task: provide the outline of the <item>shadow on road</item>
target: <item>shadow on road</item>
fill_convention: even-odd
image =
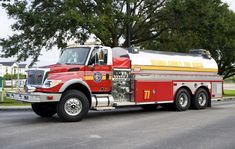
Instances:
[[[169,112],[173,110],[171,110],[163,108],[158,108],[155,110],[148,111],[148,110],[143,109],[140,107],[126,107],[124,108],[118,108],[114,110],[106,111],[93,111],[89,112],[86,118],[86,119],[93,118],[91,119],[96,118],[107,117],[111,116],[120,117],[132,115],[136,115],[151,114],[155,113],[157,114],[167,111]]]
[[[123,108],[118,108],[114,110],[106,111],[89,111],[88,115],[82,120],[82,122],[88,120],[95,120],[99,119],[112,117],[119,118],[126,118],[132,116],[141,116],[145,115],[146,116],[154,114],[159,114],[174,111],[171,109],[161,108],[161,107],[156,109],[156,110],[149,111],[145,110],[140,107],[121,107]],[[38,123],[42,124],[47,123],[47,124],[52,123],[68,123],[66,122],[62,122],[56,114],[55,116],[48,118],[43,118],[38,116],[31,111],[26,111],[17,113],[18,118],[14,118],[16,117],[15,115],[9,116],[7,121],[11,123],[20,123],[21,125],[25,125],[40,124]],[[23,116],[22,117],[22,118],[19,117]]]

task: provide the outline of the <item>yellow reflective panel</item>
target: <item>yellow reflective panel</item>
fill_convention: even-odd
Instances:
[[[167,65],[167,61],[165,60],[151,60],[151,64],[153,65],[160,66],[166,66]]]
[[[168,66],[172,66],[181,67],[182,66],[182,62],[178,61],[168,61]]]
[[[192,62],[192,67],[197,68],[203,68],[203,64],[200,62]]]
[[[191,62],[184,62],[183,65],[185,67],[192,67],[191,64]]]

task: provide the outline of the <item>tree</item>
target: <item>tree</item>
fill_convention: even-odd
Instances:
[[[0,44],[3,48],[6,57],[18,55],[18,61],[30,57],[34,58],[32,64],[36,62],[42,48],[49,50],[54,46],[61,48],[66,47],[69,40],[80,42],[84,42],[89,36],[93,34],[102,41],[104,45],[113,47],[118,46],[127,46],[126,37],[126,27],[129,23],[131,27],[131,44],[142,46],[146,48],[157,49],[168,51],[186,52],[190,49],[195,48],[201,48],[208,49],[212,54],[213,58],[217,61],[219,68],[219,74],[226,78],[235,75],[235,14],[228,9],[228,5],[219,0],[126,0],[95,0],[91,1],[83,0],[50,0],[46,1],[38,0],[24,1],[17,1],[13,4],[2,4],[7,11],[8,15],[17,21],[11,28],[17,32],[15,34],[6,39],[0,39]],[[127,1],[131,8],[128,16],[126,10],[126,5]],[[122,39],[125,42],[121,43]]]
[[[217,61],[219,69],[219,74],[224,75],[224,79],[235,75],[235,13],[228,9],[228,5],[224,3],[219,0],[186,0],[170,0],[166,5],[162,11],[168,14],[168,18],[166,21],[167,27],[168,25],[168,30],[164,31],[154,42],[147,42],[143,45],[149,48],[157,47],[162,50],[169,50],[173,51],[186,52],[190,49],[200,48],[206,49],[210,51],[214,59]]]
[[[0,39],[0,44],[3,48],[4,56],[9,57],[9,56],[18,55],[18,61],[30,57],[34,58],[32,64],[37,61],[37,60],[42,48],[49,50],[54,46],[61,48],[66,47],[69,40],[74,40],[77,42],[83,42],[92,34],[93,34],[102,41],[105,45],[113,47],[120,45],[120,40],[125,39],[126,33],[126,27],[129,22],[131,24],[132,36],[131,44],[137,44],[148,40],[152,40],[160,35],[166,28],[161,23],[165,18],[164,14],[160,13],[161,8],[164,6],[166,0],[96,0],[92,1],[80,0],[48,0],[50,1],[35,0],[29,1],[27,0],[17,1],[13,4],[5,4],[1,5],[7,10],[8,15],[16,20],[16,24],[13,24],[12,28],[16,33],[8,38],[6,39]],[[128,17],[126,14],[126,3],[129,2],[131,7],[130,14]],[[124,42],[122,46],[126,46],[126,42]]]

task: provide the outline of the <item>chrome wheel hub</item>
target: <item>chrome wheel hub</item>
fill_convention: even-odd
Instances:
[[[182,107],[186,107],[188,103],[188,98],[186,94],[181,94],[179,99],[179,103]]]
[[[204,106],[206,103],[206,95],[202,93],[200,93],[198,97],[198,102],[200,106]]]
[[[82,104],[80,100],[76,98],[72,98],[68,99],[65,103],[64,108],[66,113],[71,116],[75,116],[79,114],[82,110]]]

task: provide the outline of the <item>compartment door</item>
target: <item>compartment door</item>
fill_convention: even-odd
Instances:
[[[173,101],[173,85],[172,81],[166,82],[156,82],[138,81],[136,79],[135,84],[134,91],[135,102],[139,103],[142,102],[156,102]]]

